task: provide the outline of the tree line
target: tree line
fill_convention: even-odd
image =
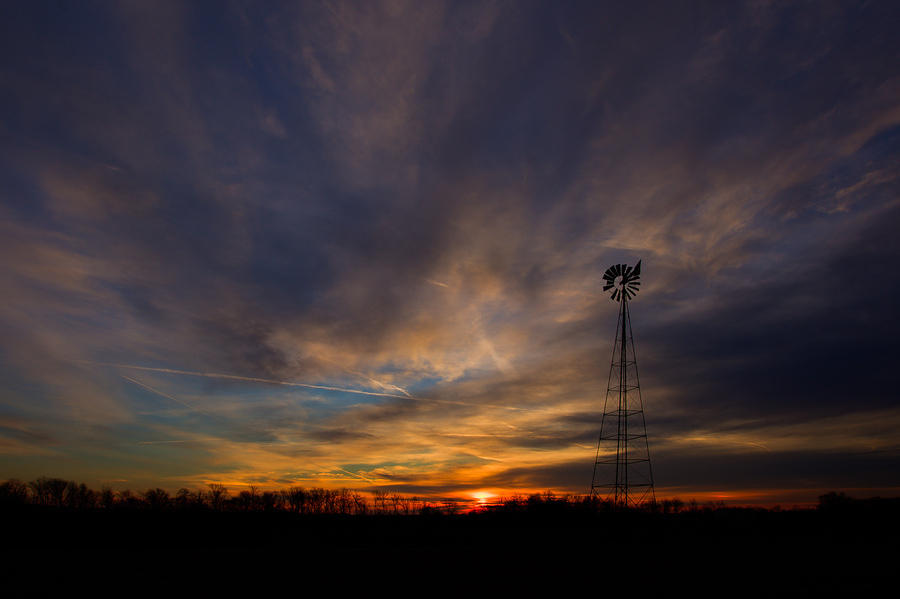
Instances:
[[[474,511],[496,513],[592,513],[614,511],[616,507],[609,502],[587,496],[555,495],[551,491],[497,499],[493,502],[474,504],[458,500],[431,501],[382,489],[375,489],[365,493],[344,488],[337,489],[293,487],[277,490],[260,490],[252,485],[233,494],[222,484],[212,483],[201,489],[180,488],[173,494],[161,488],[153,488],[140,492],[113,489],[106,486],[97,491],[81,483],[59,478],[41,477],[26,483],[15,478],[0,483],[0,507],[32,506],[68,510],[152,510],[156,511],[197,510],[224,512],[284,512],[307,515],[355,515],[378,514],[403,515],[426,514],[457,514],[467,507],[474,507]],[[842,493],[831,492],[819,497],[818,511],[831,512],[900,510],[900,498],[886,498],[854,499]],[[640,511],[661,514],[709,512],[730,509],[722,502],[699,503],[692,499],[686,502],[676,498],[667,498],[641,506]],[[768,511],[780,511],[778,505]]]
[[[0,506],[8,507],[29,505],[72,510],[117,509],[243,511],[264,512],[280,511],[301,514],[332,514],[345,515],[384,514],[409,515],[431,510],[438,511],[455,511],[454,506],[444,503],[432,503],[417,497],[376,489],[366,494],[344,488],[336,489],[294,487],[278,490],[262,491],[252,485],[233,494],[222,484],[212,483],[201,489],[180,488],[173,495],[161,488],[152,488],[138,493],[127,489],[117,491],[105,486],[99,491],[89,488],[85,484],[59,478],[40,477],[27,483],[17,479],[10,479],[0,484]]]
[[[366,493],[347,489],[306,488],[298,486],[277,490],[260,490],[252,485],[233,494],[222,484],[212,483],[201,489],[181,488],[173,494],[161,488],[151,488],[141,492],[129,490],[114,490],[107,486],[98,491],[74,481],[58,478],[41,477],[26,483],[17,479],[10,479],[0,484],[0,506],[35,506],[71,510],[140,510],[202,510],[236,512],[290,512],[298,514],[326,514],[349,515],[381,514],[408,515],[428,513],[456,514],[466,507],[473,507],[478,511],[498,512],[605,511],[613,507],[607,502],[585,496],[555,495],[551,492],[514,496],[476,504],[459,500],[431,501],[382,489],[374,489]],[[700,506],[694,501],[686,503],[678,499],[665,499],[644,509],[664,513],[676,513],[682,510],[697,510]]]

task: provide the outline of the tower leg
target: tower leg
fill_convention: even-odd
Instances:
[[[591,491],[591,496],[611,502],[615,507],[629,508],[656,501],[646,428],[636,361],[628,298],[622,295],[617,322],[617,328],[611,360],[607,390],[601,420],[601,427],[595,460]]]

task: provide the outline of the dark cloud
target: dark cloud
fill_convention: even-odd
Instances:
[[[893,490],[898,486],[897,468],[899,456],[895,452],[835,453],[790,452],[780,453],[757,452],[753,453],[679,452],[672,451],[653,455],[655,482],[658,488],[686,491],[726,490],[745,491],[753,489],[810,489],[811,499],[817,491],[833,488],[855,488],[868,489],[882,487]],[[479,482],[485,487],[540,489],[571,489],[584,493],[590,484],[591,464],[583,461],[531,468],[511,468]]]
[[[373,436],[368,433],[336,428],[313,431],[307,435],[315,440],[336,443],[351,440],[355,440],[363,438],[370,438]]]
[[[782,415],[786,413],[820,414],[896,406],[895,340],[900,331],[892,299],[900,292],[900,282],[892,265],[900,256],[895,230],[900,221],[900,212],[895,208],[879,213],[850,238],[821,251],[820,263],[809,265],[809,255],[797,255],[800,269],[786,257],[781,278],[774,275],[760,285],[749,280],[742,290],[731,292],[705,313],[649,331],[649,342],[658,353],[644,368],[653,381],[663,380],[676,388],[686,407],[695,408],[702,404],[714,411]]]

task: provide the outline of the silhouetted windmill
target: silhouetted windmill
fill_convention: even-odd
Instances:
[[[591,496],[610,500],[617,506],[628,507],[656,501],[643,408],[628,303],[635,297],[640,285],[641,260],[633,268],[623,264],[611,266],[602,276],[606,283],[602,291],[612,291],[610,299],[619,302],[619,313],[605,401],[591,487]]]

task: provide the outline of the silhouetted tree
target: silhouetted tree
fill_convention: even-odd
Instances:
[[[354,510],[356,514],[361,515],[365,515],[368,511],[368,507],[367,503],[365,499],[360,493],[355,492],[351,494],[354,506]]]
[[[228,498],[228,489],[223,485],[216,483],[212,483],[208,485],[209,489],[208,496],[209,501],[212,508],[218,511],[222,510]]]
[[[41,477],[29,482],[29,486],[31,490],[33,502],[38,505],[51,505],[50,489],[48,483],[49,479],[46,477]]]
[[[349,514],[351,509],[351,502],[349,490],[342,488],[334,492],[334,501],[336,513],[343,515]]]
[[[383,513],[386,511],[386,505],[388,493],[386,490],[380,489],[375,489],[372,491],[375,508],[376,511]]]
[[[98,499],[99,503],[103,508],[108,510],[113,508],[115,503],[115,493],[111,487],[107,486],[103,486],[100,491]]]
[[[392,509],[393,514],[399,514],[401,510],[402,500],[402,496],[398,493],[395,492],[390,494],[389,498],[391,503]]]
[[[49,503],[57,507],[62,507],[65,500],[66,490],[69,484],[69,481],[57,478],[52,478],[48,479],[45,479],[44,484],[46,488]]]
[[[66,486],[64,499],[66,507],[73,509],[93,509],[96,505],[96,493],[90,489],[83,483],[77,484],[71,480]]]
[[[306,506],[308,497],[306,491],[301,487],[297,487],[295,486],[281,492],[285,500],[290,507],[291,510],[297,513],[305,513]]]
[[[144,498],[147,504],[151,509],[158,510],[168,509],[170,502],[170,498],[168,492],[160,488],[153,489],[150,489],[144,492]]]
[[[819,496],[819,502],[817,508],[822,511],[828,511],[844,509],[848,508],[854,503],[853,499],[842,492],[832,492]]]
[[[337,495],[336,491],[325,489],[320,489],[323,503],[322,509],[324,513],[333,514],[337,512],[336,507],[336,501]]]
[[[175,500],[175,505],[180,509],[186,509],[195,505],[194,494],[189,489],[181,487],[176,491]]]
[[[405,515],[409,515],[413,512],[418,510],[418,498],[414,496],[410,497],[404,496],[402,504],[404,513]]]
[[[28,500],[28,485],[17,479],[9,479],[0,485],[0,505],[9,506],[13,506],[24,505]]]
[[[249,489],[241,491],[235,499],[235,501],[239,508],[244,511],[255,511],[258,497],[256,488],[252,485],[250,485]]]
[[[273,512],[282,507],[282,497],[280,493],[270,491],[262,492],[260,499],[261,508],[266,512]]]
[[[324,489],[318,488],[311,488],[308,493],[308,503],[310,507],[310,512],[316,514],[322,513],[324,508]]]

